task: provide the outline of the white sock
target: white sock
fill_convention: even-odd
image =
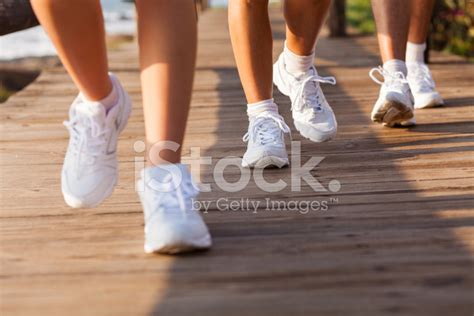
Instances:
[[[301,56],[294,53],[289,49],[285,41],[284,53],[283,51],[284,57],[286,70],[295,77],[299,77],[303,75],[313,66],[314,62],[314,52],[307,56]]]
[[[383,68],[389,72],[391,73],[400,72],[405,76],[407,75],[407,69],[406,64],[404,61],[395,59],[392,59],[387,61],[383,64]]]
[[[107,112],[112,108],[118,103],[118,92],[113,82],[111,82],[112,86],[112,89],[108,96],[102,99],[97,101],[93,101],[89,100],[87,101],[93,102],[97,102],[104,106]]]
[[[247,104],[247,112],[249,119],[250,120],[260,114],[265,112],[269,112],[273,113],[278,114],[278,106],[274,103],[274,99],[273,98],[253,103]]]
[[[411,42],[407,42],[406,55],[406,61],[407,63],[412,62],[424,63],[424,54],[426,47],[426,43],[420,44],[413,43]]]

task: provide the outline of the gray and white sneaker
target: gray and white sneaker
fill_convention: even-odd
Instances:
[[[281,168],[289,164],[288,156],[285,145],[284,134],[292,132],[284,120],[279,114],[270,112],[263,112],[250,120],[249,124],[248,131],[243,137],[243,141],[248,142],[247,149],[242,161],[242,166],[248,168],[255,168],[276,167]]]
[[[273,67],[273,81],[281,93],[290,97],[292,105],[292,114],[295,126],[302,136],[314,142],[323,142],[334,138],[337,132],[337,122],[333,111],[326,99],[320,87],[320,83],[327,83],[335,85],[336,81],[334,77],[320,77],[314,65],[301,77],[295,77],[286,70],[284,54],[281,54],[279,58]]]
[[[145,221],[145,240],[144,249],[146,253],[160,253],[173,254],[206,249],[211,246],[211,238],[207,227],[198,210],[194,209],[193,202],[199,192],[193,182],[190,174],[185,165],[179,164],[169,164],[152,167],[148,167],[142,170],[141,178],[137,184],[138,191],[143,209]]]
[[[373,108],[371,115],[371,120],[389,127],[393,127],[397,125],[407,125],[413,122],[414,115],[413,102],[408,82],[403,73],[400,72],[392,73],[379,66],[378,68],[373,68],[369,73],[369,75],[373,81],[381,85],[379,96]],[[381,81],[375,76],[375,73],[379,73],[385,80]]]
[[[119,135],[126,125],[131,111],[131,101],[128,95],[114,75],[110,74],[111,82],[119,93],[118,102],[107,114],[105,108],[99,103],[86,101],[84,97],[80,94],[71,105],[69,113],[69,121],[63,122],[70,134],[70,139],[62,170],[61,185],[63,196],[68,205],[75,208],[96,206],[112,194],[118,178],[117,143]]]

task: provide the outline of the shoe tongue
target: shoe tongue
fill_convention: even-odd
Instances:
[[[297,79],[304,79],[311,76],[318,76],[318,70],[317,72],[316,67],[311,67],[306,73],[299,78]]]
[[[307,95],[311,95],[312,94],[317,93],[317,83],[313,81],[312,81],[308,83],[307,84],[305,88],[308,89],[305,91]],[[315,67],[311,67],[301,79],[305,80],[304,79],[311,76],[318,76],[317,69],[316,71]]]
[[[274,120],[270,119],[265,119],[261,124],[261,126],[270,131],[277,130],[279,129],[278,125]]]
[[[278,124],[272,119],[268,117],[262,116],[258,116],[252,119],[254,124],[267,129],[274,129],[278,128]],[[273,115],[270,113],[265,113],[265,114],[269,115]]]

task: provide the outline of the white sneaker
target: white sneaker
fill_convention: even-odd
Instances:
[[[427,65],[423,63],[414,62],[406,63],[408,72],[407,79],[412,93],[414,98],[414,105],[415,109],[419,109],[435,107],[444,105],[444,102],[440,95],[436,90],[435,84],[430,71]]]
[[[272,166],[281,168],[289,164],[288,156],[286,150],[284,136],[285,133],[291,133],[290,129],[281,116],[275,113],[269,112],[264,112],[251,119],[249,125],[248,132],[243,136],[243,141],[248,142],[247,150],[243,157],[242,166],[246,168],[263,168]]]
[[[408,82],[402,72],[391,73],[381,67],[371,69],[369,76],[377,83],[381,85],[379,97],[375,104],[371,114],[372,121],[382,123],[386,126],[392,127],[398,125],[409,122],[414,116],[413,101]],[[383,82],[377,79],[373,73],[377,72],[385,78]]]
[[[73,208],[86,207],[93,207],[98,205],[112,193],[118,177],[118,166],[116,149],[118,136],[125,127],[131,111],[131,101],[128,95],[114,75],[110,74],[111,81],[119,93],[118,103],[106,113],[105,109],[99,102],[86,102],[81,93],[75,100],[69,110],[69,121],[63,122],[69,131],[70,137],[69,143],[62,170],[61,185],[63,195],[66,203]]]
[[[273,79],[274,83],[282,94],[290,97],[292,105],[292,114],[295,126],[302,136],[314,142],[323,142],[331,139],[337,134],[337,122],[333,111],[326,99],[320,87],[320,83],[327,83],[335,85],[336,81],[334,77],[322,77],[318,75],[316,68],[313,65],[306,74],[298,78],[291,75],[286,69],[284,58],[284,54],[281,54],[279,58],[273,67]]]
[[[410,119],[405,121],[403,121],[396,125],[398,125],[404,127],[408,127],[415,126],[416,124],[416,120],[415,116]]]
[[[211,247],[211,238],[207,227],[199,213],[193,206],[193,199],[197,196],[198,192],[185,165],[179,164],[170,164],[153,167],[149,167],[142,170],[141,177],[137,186],[144,212],[145,224],[145,240],[144,249],[146,253],[164,253],[173,254],[205,249]]]

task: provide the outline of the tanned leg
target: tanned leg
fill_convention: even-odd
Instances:
[[[197,24],[194,0],[171,1],[167,0],[137,0],[138,25],[140,52],[141,76],[146,133],[146,139],[149,150],[148,163],[154,165],[166,162],[171,163],[176,163],[180,162],[181,151],[190,104],[196,59],[197,41]],[[157,143],[170,140],[180,146],[178,150],[165,150]]]
[[[408,37],[408,41],[412,43],[418,44],[422,44],[426,42],[432,11],[434,6],[435,0],[413,0],[412,5],[410,23]]]
[[[108,68],[103,17],[99,0],[32,0],[31,2],[36,15],[41,24],[45,29],[56,48],[59,56],[63,64],[78,88],[89,100],[100,100],[108,96],[112,89],[111,82],[108,75]]]
[[[372,0],[372,6],[377,28],[377,33],[381,55],[383,62],[394,59],[401,60],[405,60],[406,45],[408,37],[408,31],[410,22],[411,0]]]
[[[287,47],[294,53],[298,55],[305,56],[309,55],[313,52],[319,32],[323,24],[329,8],[330,0],[286,0],[284,3],[284,12],[286,23],[286,33]]]
[[[248,103],[254,103],[272,98],[272,48],[273,44],[271,30],[270,22],[268,14],[268,0],[229,0],[229,26],[232,44],[235,57],[240,77]]]

